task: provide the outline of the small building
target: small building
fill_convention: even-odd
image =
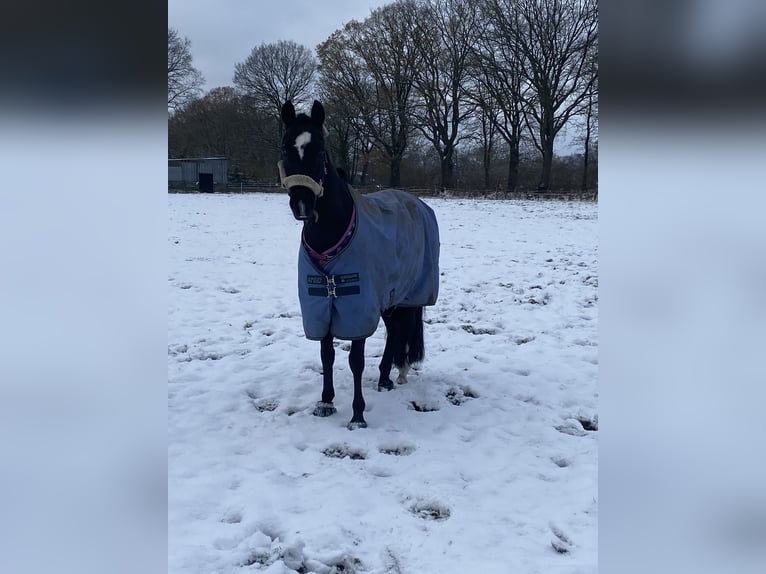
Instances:
[[[224,157],[211,157],[207,158],[177,158],[168,160],[168,183],[185,187],[197,187],[199,191],[208,192],[214,192],[217,185],[223,186],[227,185],[228,160]]]

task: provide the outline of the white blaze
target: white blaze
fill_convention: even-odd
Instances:
[[[304,153],[305,147],[311,140],[311,134],[308,132],[304,132],[296,137],[294,145],[297,150],[299,154],[300,159],[303,160]]]

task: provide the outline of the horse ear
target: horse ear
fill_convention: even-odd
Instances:
[[[282,119],[286,126],[289,126],[296,118],[295,109],[290,99],[283,104],[281,111],[281,115]]]
[[[318,127],[322,127],[325,119],[325,111],[322,104],[318,101],[314,100],[311,110],[311,119]]]

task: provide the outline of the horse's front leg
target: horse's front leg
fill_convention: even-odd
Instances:
[[[362,375],[364,368],[364,355],[365,339],[352,341],[351,348],[349,355],[349,364],[353,375],[354,383],[354,391],[352,407],[353,409],[353,417],[347,425],[350,431],[359,428],[366,428],[367,424],[364,419],[363,414],[365,407],[365,403],[362,391]]]
[[[334,397],[333,374],[333,368],[335,356],[335,352],[333,344],[333,336],[329,332],[321,341],[321,348],[320,352],[323,372],[323,388],[321,400],[316,406],[313,412],[314,416],[326,417],[335,413],[336,409],[333,404]]]

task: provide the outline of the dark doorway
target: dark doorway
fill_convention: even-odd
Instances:
[[[213,193],[214,191],[213,173],[199,173],[199,191],[202,192]]]

